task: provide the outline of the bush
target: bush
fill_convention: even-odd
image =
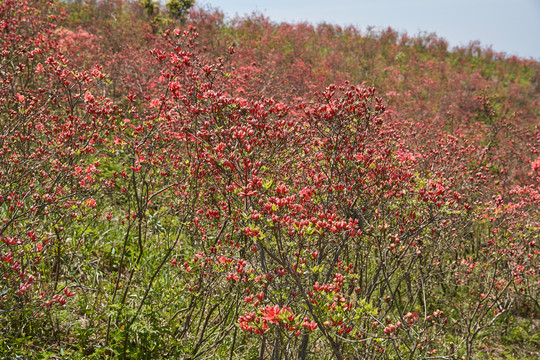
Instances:
[[[471,357],[479,340],[506,326],[509,338],[525,343],[520,326],[506,322],[512,316],[526,317],[538,310],[538,159],[500,181],[514,159],[500,149],[513,127],[504,117],[504,107],[484,93],[477,94],[471,106],[479,131],[452,134],[417,123],[388,105],[374,87],[343,81],[323,87],[324,76],[307,79],[300,93],[300,79],[279,74],[284,68],[258,64],[243,46],[210,49],[192,22],[179,29],[151,28],[140,5],[102,1],[94,6],[115,8],[115,21],[103,16],[93,5],[73,5],[66,14],[54,4],[13,0],[2,3],[0,134],[0,266],[2,270],[0,323],[5,331],[0,347],[5,356],[163,358],[212,356],[234,358],[321,358]],[[316,28],[322,36],[357,39],[353,33],[329,26]],[[385,47],[398,42],[397,34],[388,32],[372,40]],[[295,58],[292,68],[308,76],[313,68]],[[440,49],[420,41],[422,56],[434,56]],[[272,28],[263,18],[250,23],[252,30]],[[520,132],[532,145],[539,142],[538,133]],[[205,14],[193,12],[194,20],[204,21]],[[278,80],[265,79],[272,70]],[[210,14],[205,21],[221,21]],[[285,78],[295,84],[285,88]],[[263,96],[271,88],[275,96]]]

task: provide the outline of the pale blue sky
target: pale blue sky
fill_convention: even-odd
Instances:
[[[367,26],[388,27],[414,35],[420,32],[434,32],[448,41],[451,47],[459,45],[466,45],[473,40],[479,40],[484,47],[491,45],[494,50],[513,55],[540,60],[540,0],[198,0],[198,5],[208,5],[220,9],[229,16],[250,14],[255,11],[263,13],[273,21],[301,22],[306,21],[316,24],[322,22],[337,24],[344,26],[353,25],[361,30],[365,30]]]

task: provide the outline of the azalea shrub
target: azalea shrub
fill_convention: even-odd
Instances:
[[[331,26],[273,24],[260,15],[226,21],[218,10],[194,8],[186,19],[155,21],[139,3],[110,0],[68,3],[10,0],[1,3],[0,96],[0,269],[0,324],[4,330],[0,350],[6,358],[202,358],[315,359],[474,358],[494,348],[527,340],[520,355],[538,352],[538,337],[514,338],[525,326],[534,334],[538,322],[540,171],[538,115],[538,64],[473,47],[448,51],[445,41],[432,36],[411,38],[388,29],[379,33]],[[362,61],[336,55],[354,48],[362,53]]]

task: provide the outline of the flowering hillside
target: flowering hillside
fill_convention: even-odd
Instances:
[[[537,244],[540,240],[540,63],[503,55],[475,45],[450,50],[446,42],[432,34],[414,37],[392,31],[365,31],[328,25],[276,24],[259,15],[228,20],[219,11],[194,8],[185,19],[145,2],[110,0],[67,1],[5,0],[0,3],[0,327],[0,357],[10,359],[209,359],[442,359],[537,358],[540,353],[540,264]]]

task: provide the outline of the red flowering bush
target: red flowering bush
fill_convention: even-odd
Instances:
[[[539,135],[530,123],[539,94],[531,92],[529,75],[536,64],[483,52],[475,57],[465,49],[449,52],[444,41],[431,37],[411,39],[390,30],[362,35],[356,30],[330,26],[276,25],[259,16],[227,23],[219,13],[195,9],[183,28],[167,28],[167,23],[151,24],[139,5],[120,1],[59,5],[38,1],[10,0],[1,4],[0,161],[0,323],[5,331],[0,347],[4,354],[32,357],[46,356],[148,358],[193,357],[261,358],[470,358],[496,329],[507,335],[518,325],[511,319],[537,318],[538,309]],[[358,62],[335,55],[359,47],[365,59]],[[508,68],[522,71],[526,84],[508,74]],[[495,74],[508,77],[507,85],[493,86]],[[478,72],[471,72],[460,62],[478,62]]]

